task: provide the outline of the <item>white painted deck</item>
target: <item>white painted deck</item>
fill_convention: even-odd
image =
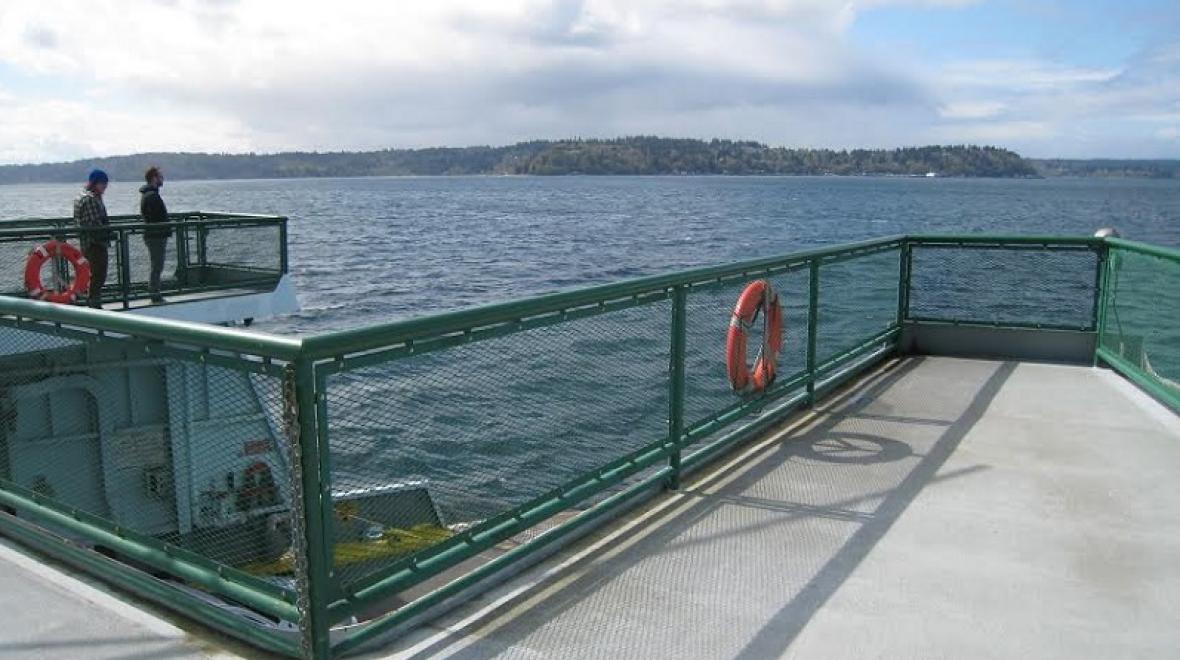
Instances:
[[[1110,372],[1083,367],[911,357],[893,364],[824,405],[821,410],[688,481],[683,490],[570,549],[518,579],[372,657],[531,658],[1014,658],[1175,658],[1180,647],[1180,424],[1177,417]]]

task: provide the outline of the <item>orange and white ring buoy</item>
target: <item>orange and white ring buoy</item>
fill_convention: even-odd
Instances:
[[[29,297],[54,303],[72,303],[87,293],[91,277],[91,266],[78,248],[63,241],[50,240],[32,251],[26,263],[24,278],[25,287]],[[41,281],[41,268],[49,258],[64,258],[74,266],[75,276],[69,287],[63,291],[47,290]]]
[[[730,384],[735,392],[761,392],[774,381],[777,360],[782,344],[783,318],[779,297],[767,280],[757,280],[747,285],[738,298],[727,334],[726,349],[726,365]],[[746,362],[748,333],[760,312],[763,316],[764,328],[762,346],[752,371]]]

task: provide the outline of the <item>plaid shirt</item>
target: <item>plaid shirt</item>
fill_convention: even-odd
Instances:
[[[75,199],[73,209],[73,217],[76,224],[80,227],[92,227],[109,226],[109,220],[102,197],[89,190],[85,190]],[[109,232],[87,232],[80,235],[79,241],[83,249],[94,243],[108,244],[111,238]]]

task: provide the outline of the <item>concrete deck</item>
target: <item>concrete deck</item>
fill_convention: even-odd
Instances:
[[[1180,642],[1180,420],[1113,373],[1092,368],[945,358],[909,358],[889,365],[804,418],[688,480],[685,487],[572,547],[500,588],[388,647],[372,657],[533,658],[1045,658],[1176,657]]]
[[[39,556],[31,555],[0,537],[0,629],[0,658],[143,660],[161,658],[238,658],[233,651],[242,647],[227,640],[194,636],[161,617],[157,611],[84,576],[63,568]]]

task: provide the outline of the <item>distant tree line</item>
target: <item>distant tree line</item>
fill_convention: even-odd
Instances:
[[[1038,159],[1030,161],[1042,176],[1051,177],[1069,176],[1078,177],[1142,178],[1163,179],[1180,179],[1180,160],[1149,160],[1105,159],[1075,160],[1067,159]]]
[[[148,163],[162,166],[171,179],[215,179],[421,175],[519,174],[538,175],[876,175],[921,176],[931,172],[944,177],[1031,177],[1040,174],[1033,164],[1008,149],[969,145],[847,150],[782,148],[750,141],[678,139],[640,136],[613,139],[585,139],[523,142],[503,147],[480,146],[457,148],[392,149],[361,152],[291,152],[271,154],[150,153],[56,163],[0,166],[0,183],[79,182],[93,166],[105,169],[116,181],[138,181]]]

